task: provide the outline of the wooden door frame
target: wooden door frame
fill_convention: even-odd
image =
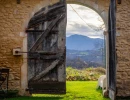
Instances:
[[[110,0],[109,15],[108,23],[109,27],[108,25],[109,39],[109,97],[113,100],[117,99],[116,98],[116,0]]]

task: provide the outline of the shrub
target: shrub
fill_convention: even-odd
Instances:
[[[106,70],[105,69],[101,67],[97,67],[96,69],[95,67],[95,71],[101,73],[101,74],[105,74],[106,72]]]
[[[69,81],[94,81],[98,80],[98,79],[100,75],[104,75],[105,73],[105,69],[101,68],[102,67],[96,68],[88,68],[80,70],[79,69],[75,69],[71,67],[67,67],[66,70],[66,80]]]

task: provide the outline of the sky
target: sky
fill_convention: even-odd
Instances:
[[[90,37],[91,38],[103,38],[103,30],[98,31],[100,30],[99,29],[103,24],[104,26],[104,23],[101,17],[93,10],[87,7],[81,5],[73,4],[67,4],[67,26],[66,35],[67,37],[75,34],[78,34]]]

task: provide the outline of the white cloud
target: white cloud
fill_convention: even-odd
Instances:
[[[70,5],[69,3],[67,6],[67,36],[69,36],[75,34],[79,34],[91,37],[92,38],[102,38],[103,36],[103,31],[98,31],[100,32],[95,31],[95,28],[97,28],[103,24],[103,22],[101,18],[96,12],[91,9],[80,5],[72,4]]]

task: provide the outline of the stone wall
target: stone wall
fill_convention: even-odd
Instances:
[[[27,87],[27,55],[25,54],[22,56],[13,56],[12,53],[13,48],[21,47],[23,51],[27,51],[27,44],[26,39],[27,41],[27,35],[25,32],[26,29],[29,21],[35,12],[37,12],[41,8],[54,3],[58,1],[59,0],[21,0],[21,4],[17,4],[17,0],[0,0],[0,66],[5,68],[9,68],[10,69],[9,88],[10,89],[16,89],[20,90],[22,94],[24,94]],[[129,29],[130,23],[129,24],[130,16],[130,10],[129,12],[130,6],[130,1],[128,0],[122,0],[122,4],[121,5],[117,4],[117,31],[118,33],[116,46],[117,48],[117,96],[130,96],[130,66],[130,51],[129,53],[130,47],[130,43],[129,45],[130,40],[129,36],[130,32],[130,27]],[[110,0],[67,0],[67,4],[68,3],[80,4],[91,8],[101,15],[105,23],[107,29],[109,1]]]
[[[117,51],[117,96],[130,96],[130,22],[129,24],[130,18],[130,0],[122,0],[122,3],[117,5],[117,35],[118,33],[116,45]]]

